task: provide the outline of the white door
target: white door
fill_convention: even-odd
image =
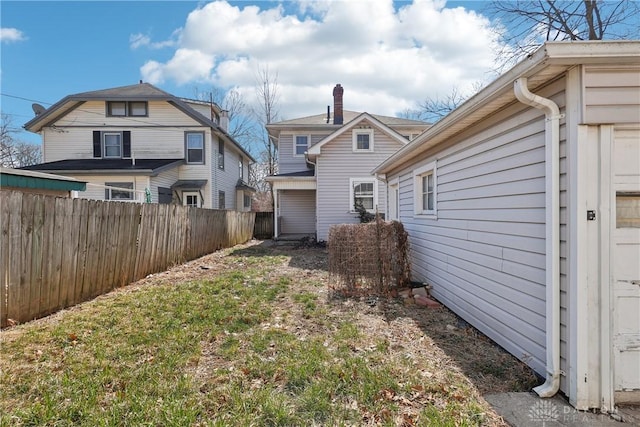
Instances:
[[[201,207],[199,193],[197,192],[189,192],[185,191],[181,194],[183,194],[183,205],[187,206],[196,207]]]
[[[616,129],[614,134],[612,164],[612,188],[614,195],[612,202],[611,264],[613,308],[613,336],[614,390],[616,394],[616,403],[640,400],[640,129],[623,128]]]

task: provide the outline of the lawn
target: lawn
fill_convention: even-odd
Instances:
[[[359,300],[328,298],[327,252],[320,248],[275,247],[256,241],[200,258],[58,314],[0,332],[0,426],[116,426],[296,426],[323,425],[447,426],[506,425],[482,398],[482,393],[527,390],[537,381],[529,369],[446,310],[402,305],[401,300]]]

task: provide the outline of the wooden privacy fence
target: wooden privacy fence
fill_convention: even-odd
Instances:
[[[14,322],[20,323],[44,316],[95,297],[169,267],[251,239],[254,226],[255,213],[203,209],[173,205],[143,204],[119,202],[106,202],[82,199],[59,198],[11,191],[0,191],[0,220],[1,224],[0,257],[0,328]]]
[[[254,229],[254,237],[257,239],[269,239],[273,237],[274,233],[274,221],[273,223],[274,213],[272,212],[256,212],[255,224]]]

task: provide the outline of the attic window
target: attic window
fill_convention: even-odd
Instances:
[[[374,152],[374,134],[373,129],[354,129],[352,134],[353,152]]]
[[[148,114],[148,106],[147,102],[143,101],[107,101],[107,116],[114,117],[124,117],[128,116],[135,117],[146,117]]]

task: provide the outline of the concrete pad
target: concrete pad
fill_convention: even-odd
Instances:
[[[582,427],[586,426],[603,427],[612,426],[621,427],[625,424],[616,421],[608,415],[589,412],[579,411],[574,408],[560,396],[543,399],[532,393],[512,393],[491,394],[483,396],[486,400],[506,422],[515,427]]]

